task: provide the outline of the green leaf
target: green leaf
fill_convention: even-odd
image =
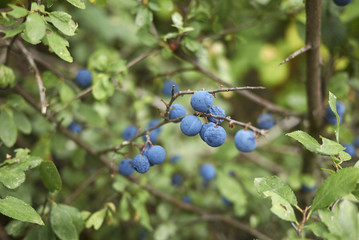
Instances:
[[[11,237],[19,238],[28,225],[28,223],[17,220],[12,220],[11,222],[6,225],[5,229],[8,235],[13,236]]]
[[[161,5],[157,2],[155,2],[151,0],[148,4],[148,7],[153,11],[157,11],[161,10]]]
[[[11,147],[15,144],[17,137],[17,129],[13,118],[4,108],[0,113],[0,138],[7,147]]]
[[[52,161],[43,161],[40,166],[40,174],[42,181],[47,189],[51,192],[58,191],[62,188],[62,181],[59,173],[55,165]]]
[[[234,206],[239,208],[237,209],[242,209],[242,211],[241,212],[237,212],[238,215],[243,215],[245,212],[247,201],[246,196],[241,186],[238,181],[237,181],[232,177],[227,174],[219,171],[216,177],[216,183],[221,194],[236,205]]]
[[[150,223],[150,218],[149,216],[144,202],[141,202],[140,199],[133,199],[131,202],[131,203],[136,211],[136,216],[138,216],[140,220],[140,222],[147,230],[152,231],[153,229]]]
[[[0,88],[2,88],[11,87],[11,88],[15,86],[15,75],[12,68],[6,66],[2,64],[0,64]]]
[[[94,75],[94,79],[95,83],[93,87],[93,91],[92,91],[94,98],[98,100],[102,100],[112,96],[114,93],[115,89],[111,80],[110,79],[109,75],[100,73],[101,74],[98,74]]]
[[[182,28],[183,26],[183,19],[182,15],[177,12],[176,12],[174,13],[173,13],[171,17],[173,22],[173,25],[177,28]]]
[[[359,168],[350,167],[348,168],[341,169],[327,178],[317,192],[315,197],[313,201],[311,210],[313,211],[318,209],[325,208],[329,206],[337,200],[350,193],[354,190],[359,179]]]
[[[54,11],[49,13],[50,20],[54,26],[66,35],[71,36],[75,35],[75,32],[77,28],[77,24],[72,20],[72,16],[65,12],[59,11]]]
[[[13,113],[14,121],[18,129],[19,130],[25,134],[30,134],[32,129],[31,123],[27,117],[26,115],[21,112],[14,110]]]
[[[24,31],[25,27],[25,23],[23,23],[21,24],[16,26],[15,28],[11,29],[0,29],[0,33],[1,32],[5,33],[4,39],[12,37]]]
[[[0,199],[0,213],[4,215],[21,221],[33,223],[41,225],[45,225],[44,224],[41,218],[37,212],[28,204],[21,200],[17,198],[9,196],[8,196],[4,199]]]
[[[82,231],[84,227],[84,220],[83,220],[81,212],[76,208],[71,206],[62,204],[58,204],[58,207],[67,212],[70,216],[72,220],[72,222],[76,228],[78,234],[80,234]]]
[[[339,204],[338,218],[340,223],[341,229],[346,240],[347,239],[359,239],[359,229],[358,210],[355,204],[347,200],[345,200]]]
[[[12,4],[8,4],[8,6],[12,8],[14,10],[9,11],[7,14],[15,18],[19,18],[24,17],[28,14],[28,10],[22,7],[17,6]]]
[[[98,230],[102,225],[106,216],[107,209],[105,208],[101,209],[101,210],[94,212],[86,222],[86,228],[90,228],[92,227],[96,230]]]
[[[276,193],[271,191],[267,191],[262,193],[265,195],[270,197],[272,201],[272,204],[271,211],[280,218],[287,221],[293,222],[297,222],[296,219],[294,211],[290,203]]]
[[[41,158],[33,156],[29,156],[29,149],[16,149],[15,152],[18,152],[14,158],[6,160],[7,165],[0,168],[0,182],[6,187],[10,189],[14,189],[20,186],[25,180],[25,175],[24,171],[34,168],[41,164],[42,160]]]
[[[25,28],[26,34],[28,38],[32,44],[36,44],[40,42],[41,39],[45,36],[46,26],[44,21],[42,17],[36,12],[34,13],[32,13],[27,16],[25,24]]]
[[[151,11],[147,8],[141,5],[138,11],[136,16],[135,23],[139,26],[150,25],[152,23],[153,19],[153,15]]]
[[[51,225],[53,230],[58,238],[62,240],[76,240],[78,239],[78,235],[77,230],[74,224],[73,224],[71,215],[64,209],[62,207],[58,206],[56,204],[52,206],[51,215]]]
[[[177,228],[175,224],[171,223],[164,223],[166,224],[162,224],[157,227],[153,234],[155,240],[163,240],[172,239],[172,238],[176,232]]]
[[[336,137],[336,141],[339,142],[339,131],[340,121],[338,113],[337,115],[336,104],[336,96],[332,93],[329,90],[329,105],[331,109],[334,113],[336,117],[337,122],[335,132]]]
[[[79,119],[91,125],[97,126],[101,126],[104,122],[103,118],[101,116],[91,105],[82,103],[83,104],[80,104],[77,110],[77,112]]]
[[[130,218],[129,206],[128,201],[128,194],[124,194],[122,198],[121,197],[120,206],[120,218],[124,221],[128,221]]]
[[[321,145],[312,137],[308,134],[304,132],[299,130],[300,131],[296,131],[286,134],[286,135],[298,141],[308,150],[315,153],[323,155],[329,155],[329,156],[338,154],[345,149],[342,145],[329,139],[322,137],[321,136],[323,144]]]
[[[289,203],[293,205],[297,205],[297,200],[295,195],[291,188],[280,179],[279,177],[275,176],[271,176],[269,177],[259,178],[255,178],[254,183],[257,190],[261,195],[262,193],[265,198],[269,194],[265,192],[273,192],[285,200]]]
[[[193,52],[197,51],[201,46],[200,42],[194,40],[187,37],[185,38],[184,38],[181,44],[182,44],[189,50]]]
[[[81,9],[85,9],[86,8],[85,3],[81,0],[67,0],[67,2],[68,2],[76,7]]]
[[[72,58],[70,53],[67,48],[69,45],[68,41],[63,37],[57,33],[53,31],[52,31],[48,34],[46,34],[46,40],[47,40],[51,50],[56,54],[62,59],[68,62],[73,62],[73,58]]]
[[[31,227],[30,231],[27,233],[25,238],[23,239],[26,240],[56,240],[56,238],[53,231],[52,230],[49,222],[47,222],[46,221],[45,226],[37,226]]]
[[[71,86],[70,87],[67,83],[63,82],[62,84],[61,82],[60,97],[60,98],[63,103],[66,103],[70,101],[75,97],[75,93]]]
[[[170,32],[166,34],[163,36],[164,41],[167,41],[169,39],[176,38],[178,36],[178,32]]]
[[[323,237],[327,234],[329,233],[328,230],[325,225],[321,222],[315,222],[304,226],[304,228],[309,230],[313,232],[317,237]]]
[[[308,134],[302,131],[298,130],[290,133],[285,134],[290,137],[291,137],[299,142],[308,150],[312,152],[315,152],[318,147],[319,149],[320,145],[313,137],[312,137]]]

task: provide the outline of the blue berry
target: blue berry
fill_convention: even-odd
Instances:
[[[204,135],[206,131],[208,128],[214,126],[212,127],[216,126],[216,124],[212,122],[208,122],[208,123],[203,124],[200,131],[200,136],[204,142],[205,140]]]
[[[224,128],[220,126],[210,126],[205,132],[204,137],[205,141],[209,146],[216,147],[220,146],[225,142],[226,138],[226,132]]]
[[[132,126],[128,126],[123,132],[122,135],[123,139],[128,140],[129,140],[135,136],[136,136],[137,132],[138,132],[138,128],[136,126],[130,125]]]
[[[303,183],[301,186],[301,191],[305,193],[310,193],[315,191],[316,187],[315,183],[313,186],[309,186],[309,185]]]
[[[353,143],[356,148],[358,148],[359,146],[359,136],[357,136],[356,138],[355,136]]]
[[[132,165],[135,170],[140,173],[145,173],[149,170],[150,166],[150,164],[146,156],[142,155],[143,154],[139,154],[135,156],[132,161]]]
[[[230,206],[234,205],[233,204],[233,202],[228,199],[224,196],[221,196],[222,201],[225,205]]]
[[[131,162],[132,160],[128,158],[127,159],[123,159],[119,164],[119,170],[120,174],[124,175],[125,176],[129,176],[134,172],[134,168],[132,167]]]
[[[186,110],[183,105],[177,104],[173,104],[170,106],[169,115],[169,119],[172,120],[170,119],[175,119],[180,117],[184,117],[186,114]],[[178,120],[177,122],[179,122]]]
[[[356,151],[355,147],[351,144],[346,143],[348,144],[343,144],[343,148],[344,147],[347,149],[343,150],[350,155],[352,157],[354,156]]]
[[[213,106],[208,109],[207,113],[210,114],[221,117],[226,117],[225,111],[220,107],[218,106]],[[224,121],[223,119],[219,119],[212,117],[208,117],[208,121],[215,123],[217,123],[218,120],[218,123],[222,123]]]
[[[155,145],[151,147],[145,153],[145,154],[149,161],[151,165],[154,165],[162,163],[165,159],[166,155],[164,148],[158,145]]]
[[[91,85],[92,81],[92,75],[90,71],[86,69],[80,69],[77,74],[75,79],[76,79],[77,84],[81,87],[87,87]]]
[[[189,136],[193,136],[197,135],[200,131],[202,126],[201,120],[197,117],[193,115],[189,115],[185,117],[184,117],[181,122],[180,125],[181,130],[185,135]]]
[[[272,115],[267,113],[260,115],[257,120],[258,128],[263,129],[269,130],[270,129],[275,125],[275,122]]]
[[[334,0],[334,3],[338,6],[344,6],[352,2],[352,0]]]
[[[179,91],[179,87],[178,84],[173,81],[168,81],[170,80],[166,81],[165,80],[162,90],[163,94],[170,97],[172,96],[172,88],[173,84],[175,86],[174,89],[174,93],[177,93]]]
[[[181,175],[177,173],[173,174],[172,177],[171,182],[172,186],[177,186],[181,185],[183,180]]]
[[[172,156],[170,160],[171,162],[171,163],[175,164],[179,162],[181,158],[181,156],[179,155],[176,155]]]
[[[203,113],[207,112],[210,107],[212,106],[213,102],[213,96],[207,91],[198,91],[194,93],[191,98],[191,105],[194,110],[199,112],[203,112]]]
[[[234,139],[235,145],[238,150],[242,152],[250,152],[254,150],[257,146],[257,143],[256,138],[254,134],[251,130],[247,130],[241,129],[235,135]]]
[[[190,196],[186,195],[182,198],[182,201],[185,203],[189,203],[187,204],[191,203],[191,199]]]
[[[69,130],[75,133],[80,133],[82,130],[82,126],[74,121],[72,121],[68,127]]]
[[[216,168],[214,167],[215,166],[209,163],[205,163],[207,164],[203,164],[200,169],[200,173],[202,177],[205,181],[208,181],[212,179],[216,176]]]
[[[329,124],[333,125],[337,124],[336,116],[332,110],[328,104],[328,106],[326,112],[324,116],[324,120]],[[343,103],[339,101],[337,101],[336,104],[336,109],[339,116],[339,118],[340,124],[343,120],[344,115],[345,111],[345,107]]]

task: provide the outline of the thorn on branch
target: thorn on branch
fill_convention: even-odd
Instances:
[[[301,54],[311,49],[311,45],[309,44],[300,49],[295,52],[289,56],[283,61],[279,64],[276,66],[278,67],[291,60]]]

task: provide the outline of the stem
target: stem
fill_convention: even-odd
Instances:
[[[321,32],[321,0],[308,0],[305,7],[307,19],[306,24],[306,45],[310,45],[312,47],[307,51],[306,60],[306,86],[309,122],[309,135],[310,135],[318,139],[321,130],[323,119],[322,87],[321,86],[321,61],[320,54]],[[316,169],[317,159],[315,154],[306,151],[303,155],[303,160],[302,173],[307,174],[314,175]],[[311,196],[305,195],[303,193],[303,197],[302,201],[304,205],[309,205]]]

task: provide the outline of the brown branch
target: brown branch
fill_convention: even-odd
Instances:
[[[91,86],[80,93],[73,98],[58,109],[53,112],[48,116],[47,117],[47,118],[51,118],[58,114],[60,112],[65,109],[69,106],[70,106],[70,104],[76,100],[81,98],[85,96],[91,92],[93,88],[92,86]]]
[[[17,45],[25,56],[28,62],[35,72],[35,76],[36,80],[39,90],[40,99],[41,103],[41,112],[42,114],[46,114],[47,107],[46,96],[46,89],[43,85],[43,84],[40,72],[33,58],[30,53],[20,41],[19,41],[16,43]]]
[[[131,68],[134,65],[141,61],[150,56],[161,48],[157,47],[137,57],[131,61],[127,64],[127,68]]]
[[[289,56],[283,61],[279,64],[276,66],[278,67],[289,61],[293,59],[299,55],[311,49],[311,45],[307,44],[309,45],[307,45],[300,49],[295,52]]]
[[[276,105],[267,100],[262,98],[255,94],[250,92],[251,91],[240,91],[239,94],[251,100],[256,103],[265,107],[270,111],[281,113],[287,115],[297,116],[299,115],[291,111],[284,109],[283,108]],[[228,83],[202,67],[196,62],[190,58],[185,55],[181,54],[181,55],[177,54],[176,56],[185,61],[190,63],[195,66],[198,71],[224,86],[231,87],[236,87],[229,83]]]
[[[5,240],[9,240],[7,233],[3,226],[0,224],[0,239]]]
[[[213,215],[202,210],[190,204],[185,203],[159,190],[148,184],[143,185],[139,184],[139,185],[153,195],[174,205],[179,208],[205,217],[210,218],[214,221],[220,221],[228,224],[249,233],[258,238],[266,240],[271,240],[271,238],[253,228],[249,225],[241,222],[235,219],[225,216],[217,215]],[[118,170],[117,166],[114,165],[111,160],[107,158],[104,154],[100,154],[91,146],[79,137],[71,132],[66,128],[59,126],[58,130],[76,143],[86,151],[93,156],[97,158],[110,169],[117,172]],[[25,100],[29,102],[34,108],[40,111],[40,109],[35,101],[24,91],[18,86],[16,86],[15,89],[19,94],[23,96]],[[128,178],[133,182],[138,184],[139,181],[136,177],[132,176]],[[60,124],[56,119],[52,118],[48,120],[58,125]]]
[[[70,205],[83,191],[103,173],[106,169],[107,168],[101,168],[93,174],[80,186],[64,201],[64,204]]]
[[[310,50],[307,51],[306,56],[306,87],[308,111],[309,125],[308,133],[315,138],[319,138],[323,121],[323,111],[321,75],[321,59],[320,55],[321,33],[321,0],[311,0],[305,2],[306,18],[307,18],[306,25],[306,45],[312,46]],[[316,175],[317,156],[309,151],[305,151],[303,155],[302,172],[304,174]],[[300,198],[301,204],[306,206],[310,205],[312,196],[308,194],[303,194]]]

